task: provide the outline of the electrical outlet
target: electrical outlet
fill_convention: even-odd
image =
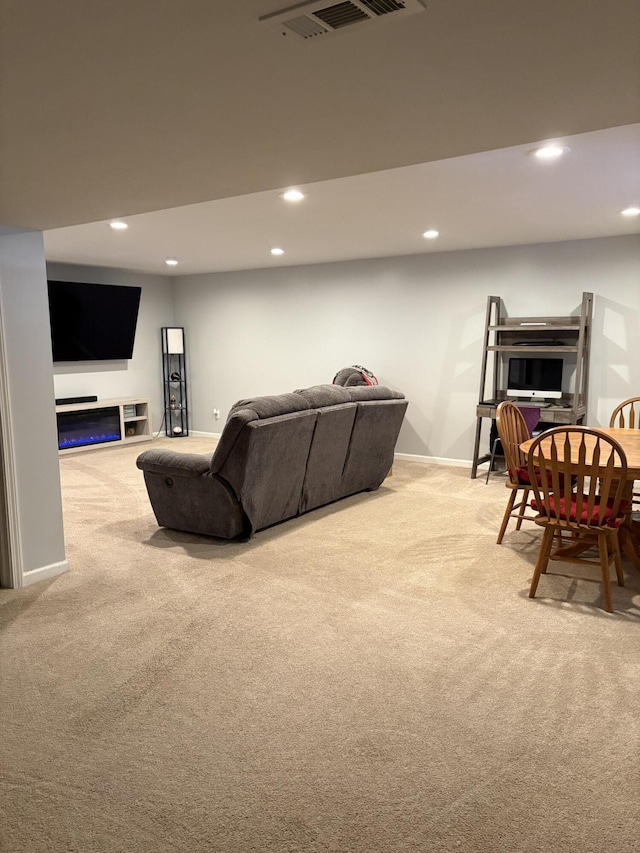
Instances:
[[[213,416],[215,420],[218,420],[220,417],[220,410],[216,409],[214,409],[213,412]]]

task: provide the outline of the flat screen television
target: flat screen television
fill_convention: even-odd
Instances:
[[[53,356],[53,362],[65,362],[99,360],[119,360],[132,358],[141,292],[141,287],[98,284],[48,280],[49,306]]]
[[[537,399],[552,398],[562,398],[562,384],[563,362],[562,358],[539,358],[533,357],[525,358],[515,357],[509,359],[508,366],[507,396]]]

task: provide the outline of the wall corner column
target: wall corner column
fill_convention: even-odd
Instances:
[[[42,579],[49,578],[68,570],[65,554],[50,333],[43,238],[41,232],[0,226],[0,585],[16,589]]]

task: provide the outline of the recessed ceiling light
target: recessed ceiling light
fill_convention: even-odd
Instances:
[[[270,250],[272,255],[283,255],[285,251],[281,248],[275,247]]]
[[[168,258],[165,260],[165,264],[171,266],[177,266],[178,264],[178,260],[174,258]]]
[[[557,159],[570,150],[568,147],[556,143],[552,143],[540,147],[530,152],[538,159],[546,161]]]
[[[303,200],[307,196],[299,190],[295,189],[290,189],[280,194],[280,197],[287,201],[295,202]]]
[[[114,230],[125,230],[129,227],[127,223],[122,221],[111,221],[108,226]]]
[[[640,215],[640,207],[629,207],[621,211],[621,215],[628,217],[634,217]]]
[[[427,239],[433,239],[439,236],[439,231],[434,229],[429,229],[423,233],[423,237]]]

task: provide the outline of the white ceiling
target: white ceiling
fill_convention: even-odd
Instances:
[[[598,237],[640,232],[640,217],[630,219],[620,215],[620,210],[633,204],[640,207],[640,123],[560,139],[570,150],[559,161],[543,162],[530,155],[535,143],[429,163],[301,186],[308,198],[295,204],[282,201],[277,190],[127,217],[128,231],[114,232],[105,221],[44,232],[47,260],[114,267],[170,275],[288,265]],[[437,228],[441,235],[435,240],[425,240],[421,234],[428,228]],[[269,249],[275,246],[285,249],[284,256],[272,257]],[[178,267],[165,266],[167,256],[179,259]]]
[[[0,223],[45,230],[268,191],[294,184],[311,184],[522,145],[545,138],[581,134],[640,122],[640,4],[631,0],[428,0],[425,12],[376,26],[372,21],[310,43],[294,43],[259,22],[260,16],[292,4],[292,0],[119,0],[87,4],[86,0],[0,0]],[[322,196],[312,195],[303,212],[285,214],[302,225]],[[405,203],[395,202],[380,209],[389,227]],[[420,195],[410,229],[431,212]],[[254,234],[268,244],[295,236],[290,232]],[[444,218],[442,240],[464,227]],[[477,204],[477,192],[459,187],[465,204]],[[351,222],[344,246],[360,239]],[[331,231],[321,244],[337,243],[340,238]],[[500,168],[489,153],[486,169]],[[378,202],[380,189],[372,184],[369,190]],[[227,250],[211,243],[217,256]],[[412,250],[411,235],[402,251]]]

